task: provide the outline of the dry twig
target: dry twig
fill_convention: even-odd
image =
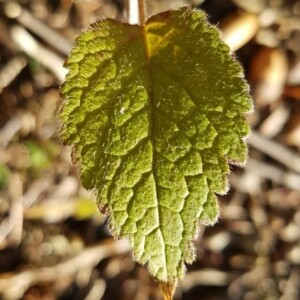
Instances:
[[[271,157],[284,165],[290,169],[296,172],[300,173],[300,155],[290,150],[286,147],[275,141],[265,138],[261,135],[254,131],[253,131],[251,135],[247,140],[250,145],[260,151]]]
[[[36,269],[31,269],[18,273],[7,275],[0,280],[0,295],[2,294],[3,298],[11,300],[20,299],[29,287],[39,282],[49,282],[58,280],[68,276],[74,276],[82,269],[94,267],[103,259],[113,256],[127,253],[130,249],[128,242],[125,240],[120,240],[105,244],[101,243],[95,246],[87,248],[76,256],[66,261],[53,266]]]
[[[42,65],[46,67],[51,70],[54,75],[56,76],[59,81],[63,81],[67,72],[63,67],[64,60],[53,52],[49,50],[44,47],[34,39],[32,35],[21,26],[13,26],[11,30],[11,34],[14,41],[19,47],[21,49],[28,55],[32,57]]]

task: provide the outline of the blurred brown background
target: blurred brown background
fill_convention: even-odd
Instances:
[[[118,0],[0,0],[0,297],[5,300],[26,299],[78,299],[133,300],[162,299],[158,285],[149,276],[146,269],[134,263],[126,241],[113,241],[108,231],[105,217],[98,212],[92,194],[82,188],[70,159],[70,149],[62,146],[58,138],[57,111],[60,99],[59,86],[65,75],[62,65],[77,34],[97,17],[109,17],[124,21],[127,17],[125,1]],[[254,99],[255,111],[249,118],[254,131],[249,140],[249,162],[245,168],[232,167],[230,178],[232,187],[228,195],[219,198],[222,208],[220,221],[213,227],[201,227],[199,239],[196,243],[197,261],[188,268],[188,273],[177,289],[175,299],[237,299],[300,300],[300,208],[300,4],[299,0],[238,0],[158,1],[148,0],[149,14],[188,4],[206,11],[211,22],[222,29],[224,38],[244,66]]]

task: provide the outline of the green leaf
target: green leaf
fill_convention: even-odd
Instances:
[[[120,23],[109,19],[98,21],[77,38],[76,45],[66,63],[69,72],[61,91],[65,103],[60,116],[63,123],[61,135],[65,143],[74,145],[74,158],[80,166],[81,178],[85,188],[96,190],[100,207],[106,207],[110,217],[110,227],[115,236],[129,238],[136,260],[143,264],[147,263],[150,273],[161,282],[173,283],[185,273],[185,262],[191,263],[195,257],[192,240],[196,238],[199,221],[209,225],[216,222],[219,212],[216,194],[225,194],[227,189],[226,175],[229,171],[228,161],[243,164],[247,154],[245,138],[249,133],[249,127],[243,115],[253,108],[241,67],[230,54],[228,46],[221,41],[219,31],[207,23],[205,14],[185,7],[153,16],[147,20],[145,27]]]

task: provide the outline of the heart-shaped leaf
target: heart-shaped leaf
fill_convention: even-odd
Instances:
[[[190,263],[194,260],[193,240],[197,236],[198,221],[212,225],[217,219],[219,211],[216,194],[224,194],[227,190],[226,175],[229,171],[228,162],[244,164],[247,151],[245,138],[249,133],[249,127],[243,115],[253,108],[247,85],[244,80],[242,69],[232,56],[227,45],[222,42],[218,30],[207,23],[204,13],[186,8],[160,13],[149,18],[144,26],[124,24],[110,19],[98,21],[80,35],[66,63],[69,72],[61,91],[64,101],[60,117],[63,123],[61,135],[65,143],[74,145],[74,159],[79,164],[82,182],[87,189],[95,189],[100,207],[106,207],[110,218],[110,227],[115,236],[129,238],[135,259],[142,264],[147,263],[150,273],[167,287],[174,284],[185,273],[185,262]]]

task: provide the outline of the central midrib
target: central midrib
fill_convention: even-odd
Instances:
[[[149,138],[151,141],[153,149],[152,156],[152,173],[154,178],[155,190],[155,196],[157,200],[157,206],[159,226],[163,242],[164,261],[164,265],[166,273],[166,276],[168,276],[168,273],[166,257],[165,240],[161,228],[161,218],[162,218],[160,210],[159,205],[157,194],[157,190],[156,188],[158,180],[157,179],[156,167],[157,163],[156,152],[156,143],[154,135],[154,112],[153,89],[152,85],[153,79],[153,75],[151,66],[150,61],[151,57],[149,47],[146,25],[142,23],[141,27],[143,38],[145,52],[146,62],[147,60],[146,67],[148,75],[149,93],[149,102],[148,100],[149,106],[148,112],[149,128]]]

